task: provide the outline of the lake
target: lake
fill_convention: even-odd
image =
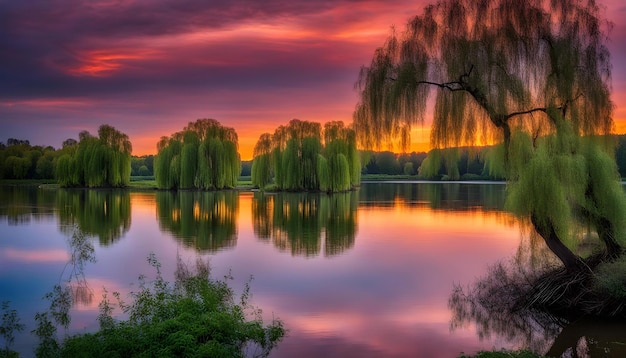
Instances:
[[[163,192],[112,190],[56,190],[33,187],[0,186],[0,301],[9,301],[27,328],[17,335],[13,348],[25,356],[32,356],[35,339],[29,332],[34,328],[34,313],[45,310],[48,304],[42,297],[56,285],[71,276],[75,301],[69,330],[61,335],[96,330],[99,301],[105,288],[109,293],[117,291],[128,300],[128,293],[137,289],[138,276],[154,277],[154,270],[145,259],[153,252],[165,277],[172,280],[177,258],[192,263],[198,256],[210,260],[213,277],[232,276],[231,286],[239,293],[250,280],[253,304],[261,308],[266,321],[278,316],[290,332],[270,357],[382,357],[452,357],[481,350],[527,348],[556,355],[577,350],[592,356],[625,356],[626,326],[620,323],[579,322],[545,326],[533,319],[523,328],[500,327],[484,317],[459,317],[450,298],[456,286],[469,287],[488,274],[490,266],[524,256],[529,262],[546,256],[545,248],[522,229],[516,218],[504,210],[505,184],[491,183],[365,182],[358,191],[333,195],[285,193],[269,194],[244,191],[204,192]],[[94,248],[95,262],[85,262],[83,271],[68,263],[75,252],[70,239],[77,230],[88,236]]]

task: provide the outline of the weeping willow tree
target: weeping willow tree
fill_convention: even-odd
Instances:
[[[327,122],[324,127],[325,155],[328,165],[328,171],[330,175],[329,187],[330,191],[340,191],[347,190],[360,184],[360,175],[361,167],[359,154],[356,148],[356,137],[354,131],[344,126],[344,122],[339,121]]]
[[[222,126],[219,122],[213,119],[199,119],[195,122],[191,122],[180,132],[175,133],[168,137],[162,137],[157,144],[158,153],[155,159],[155,178],[158,189],[202,189],[217,190],[235,187],[241,170],[241,163],[238,151],[238,137],[234,129]]]
[[[310,122],[294,119],[286,126],[279,126],[272,135],[266,133],[261,136],[255,146],[252,170],[252,184],[262,189],[269,183],[273,175],[274,183],[277,189],[292,191],[327,191],[334,192],[348,190],[360,184],[360,157],[356,147],[356,137],[353,130],[344,126],[343,122],[330,122],[325,125],[323,136],[325,146],[322,143],[322,129],[319,123]]]
[[[263,133],[255,145],[253,152],[254,159],[252,164],[251,173],[252,185],[263,189],[267,185],[268,185],[271,179],[272,163],[272,139],[270,133]]]
[[[611,62],[606,43],[610,24],[603,17],[601,8],[594,0],[533,0],[525,1],[503,0],[449,0],[427,6],[422,14],[410,19],[403,33],[392,32],[382,47],[376,50],[370,65],[362,68],[356,86],[361,94],[354,115],[354,124],[359,141],[366,148],[375,147],[387,142],[409,143],[411,126],[425,123],[426,113],[432,113],[431,144],[436,148],[500,142],[501,153],[490,157],[490,164],[504,173],[510,184],[508,206],[534,227],[552,251],[570,272],[587,268],[565,243],[575,232],[576,222],[586,224],[594,230],[604,246],[607,257],[621,256],[624,239],[624,194],[619,184],[610,144],[602,138],[611,132],[613,107],[610,97]]]
[[[448,180],[459,180],[460,178],[458,163],[460,159],[460,149],[455,147],[456,148],[450,148],[440,149],[436,148],[431,150],[418,169],[418,174],[423,177],[428,179],[437,177],[441,172],[442,168],[446,170],[443,179]]]
[[[79,135],[80,141],[63,149],[63,154],[57,159],[55,172],[60,185],[64,187],[82,186],[91,187],[125,187],[130,183],[131,163],[131,156],[132,146],[127,135],[108,125],[100,125],[97,138],[86,131],[82,131]]]

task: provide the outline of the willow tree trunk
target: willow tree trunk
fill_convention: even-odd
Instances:
[[[580,258],[576,255],[566,246],[563,243],[558,236],[552,223],[548,221],[544,221],[537,218],[534,212],[531,216],[531,220],[534,227],[537,232],[544,240],[549,248],[560,260],[568,271],[579,270],[581,261]]]

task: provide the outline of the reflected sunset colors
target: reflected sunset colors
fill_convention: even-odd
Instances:
[[[237,230],[236,225],[237,219],[239,198],[237,192],[231,191],[208,192],[188,191],[161,191],[156,194],[157,213],[161,230],[170,232],[184,244],[201,252],[215,252],[219,250],[235,247],[237,239]]]
[[[34,188],[18,194],[3,186],[0,193],[6,200],[0,208],[0,289],[4,300],[10,300],[26,324],[32,324],[34,312],[47,305],[41,298],[57,282],[72,251],[72,234],[79,230],[93,246],[96,262],[85,263],[84,277],[90,291],[77,286],[77,304],[72,310],[71,332],[97,329],[97,304],[105,287],[108,292],[119,291],[123,297],[136,288],[137,276],[154,273],[144,258],[152,251],[159,260],[166,278],[172,278],[177,257],[192,262],[197,255],[209,258],[215,277],[233,274],[233,288],[239,293],[250,276],[254,304],[263,308],[265,318],[281,317],[290,333],[273,353],[272,357],[346,356],[453,356],[460,353],[516,345],[495,336],[480,342],[471,321],[460,329],[450,330],[451,313],[447,303],[455,283],[466,285],[486,274],[489,265],[515,255],[520,241],[520,232],[515,219],[503,210],[504,184],[424,183],[366,183],[357,191],[333,195],[226,191],[222,192],[160,191],[156,192],[44,190]],[[16,350],[30,353],[34,338],[26,334],[16,339]],[[11,206],[32,208],[16,214],[8,211]]]
[[[289,252],[293,255],[301,255],[309,257],[316,256],[322,253],[326,257],[340,254],[353,246],[357,228],[357,201],[358,197],[356,192],[341,193],[330,195],[315,193],[287,193],[267,194],[256,192],[252,200],[252,212],[255,234],[262,241],[270,240],[281,252]]]

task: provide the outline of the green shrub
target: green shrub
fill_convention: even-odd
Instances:
[[[140,291],[131,293],[132,303],[125,304],[118,293],[114,293],[118,305],[128,318],[125,322],[113,319],[114,304],[105,293],[100,306],[100,330],[95,333],[78,334],[65,339],[61,345],[51,344],[45,329],[41,335],[42,343],[37,350],[38,355],[45,356],[49,354],[64,357],[127,357],[138,356],[151,357],[174,356],[233,357],[255,356],[266,357],[286,333],[282,322],[275,318],[271,324],[264,326],[260,310],[249,304],[250,293],[248,283],[238,301],[226,280],[211,280],[209,265],[199,259],[194,273],[179,259],[174,283],[166,282],[161,275],[159,262],[152,255],[147,259],[157,272],[156,280],[149,282],[140,276]]]
[[[596,271],[596,279],[595,283],[598,290],[615,298],[622,299],[626,298],[626,256],[622,256],[617,260],[599,265]]]

